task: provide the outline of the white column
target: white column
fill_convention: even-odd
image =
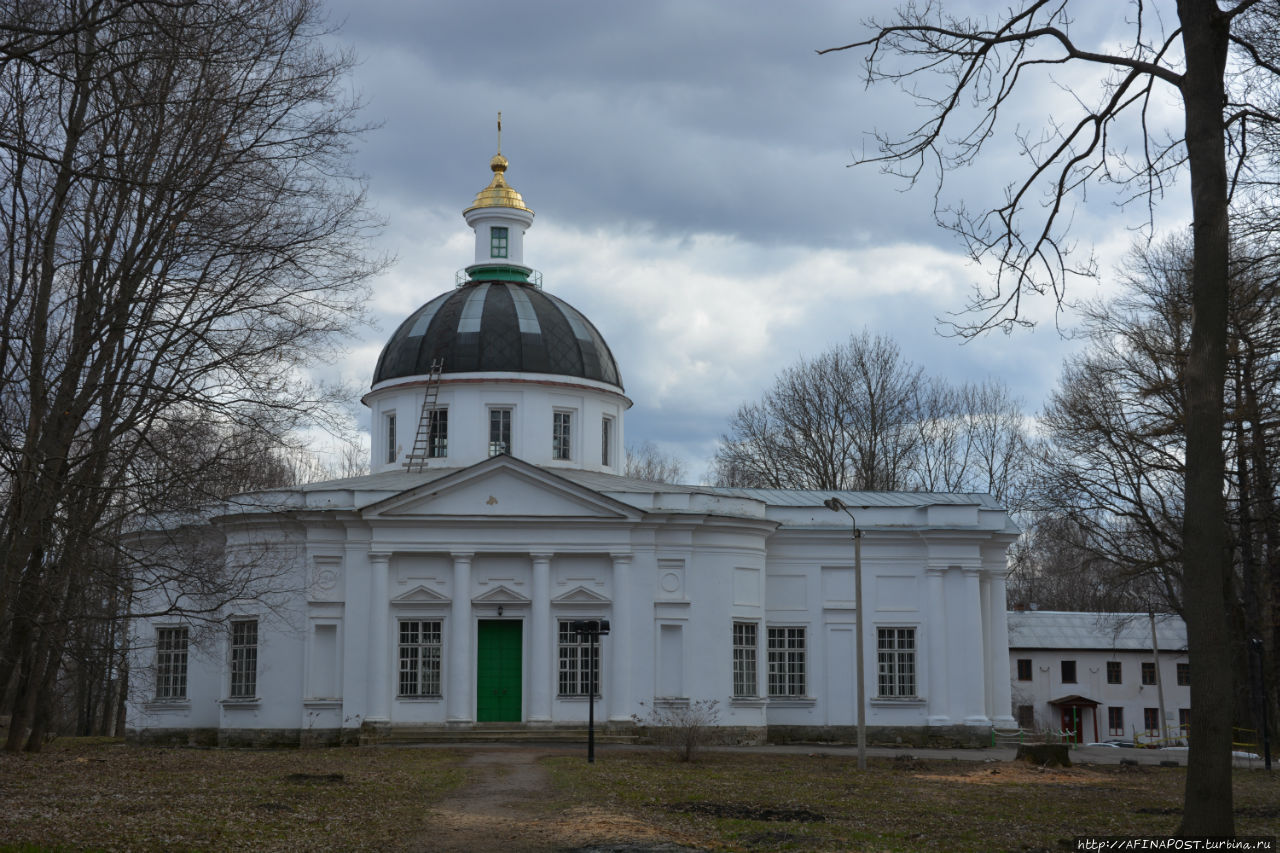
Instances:
[[[473,699],[472,674],[475,668],[471,646],[471,568],[472,552],[452,553],[454,573],[453,580],[449,640],[445,656],[448,663],[448,694],[446,700],[446,722],[460,723],[473,721],[472,709]]]
[[[947,653],[947,635],[948,625],[943,585],[945,568],[927,568],[927,576],[929,611],[925,629],[928,633],[929,675],[928,691],[929,713],[927,723],[932,726],[950,725],[952,721],[950,716]]]
[[[532,562],[532,595],[530,637],[530,709],[527,720],[534,723],[549,723],[552,719],[552,689],[554,676],[551,665],[554,659],[553,634],[550,601],[550,566],[551,554],[536,553],[530,555]]]
[[[1005,568],[1001,567],[990,575],[989,585],[991,600],[988,628],[991,639],[991,656],[989,660],[987,675],[992,684],[992,702],[988,710],[992,723],[999,726],[1013,727],[1015,723],[1012,712],[1011,681],[1009,667]]]
[[[631,651],[632,635],[631,604],[631,574],[632,554],[611,554],[613,570],[613,602],[611,620],[611,633],[603,640],[610,644],[609,669],[603,679],[609,699],[608,706],[608,720],[615,722],[631,722]]]
[[[992,657],[991,614],[992,609],[990,575],[983,571],[979,576],[981,611],[980,621],[981,625],[984,671],[984,693],[983,703],[984,715],[990,718],[993,701],[993,691],[991,663]]]
[[[963,571],[963,581],[962,594],[956,608],[956,615],[962,628],[953,647],[959,652],[955,659],[962,676],[961,706],[965,725],[990,725],[985,712],[985,700],[986,662],[983,651],[982,608],[980,569],[965,567]]]
[[[366,722],[390,723],[390,675],[393,659],[389,649],[389,599],[388,595],[389,553],[369,553],[368,558],[370,569],[370,615],[368,625],[368,694]]]

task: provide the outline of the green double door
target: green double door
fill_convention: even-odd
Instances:
[[[478,625],[477,658],[477,694],[476,719],[480,722],[510,721],[517,722],[522,720],[522,622],[514,620],[479,620]]]

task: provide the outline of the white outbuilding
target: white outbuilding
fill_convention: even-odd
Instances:
[[[1005,600],[1006,550],[1018,533],[1006,512],[987,495],[794,491],[671,485],[623,477],[624,416],[632,404],[605,338],[580,312],[547,291],[524,259],[524,237],[535,215],[505,180],[506,158],[491,160],[492,179],[463,214],[475,234],[475,256],[454,287],[415,310],[389,338],[363,401],[372,412],[371,475],[247,495],[234,500],[199,533],[229,567],[269,569],[273,591],[222,607],[212,620],[180,615],[137,620],[128,730],[138,740],[233,744],[353,742],[362,738],[413,738],[441,732],[575,728],[585,725],[591,693],[597,721],[624,730],[654,707],[676,710],[713,699],[725,735],[746,740],[854,739],[856,632],[864,632],[866,720],[871,742],[974,742],[986,738],[990,724],[1012,725]],[[862,532],[863,615],[855,606],[855,557],[850,516],[823,506],[833,496],[847,504]],[[609,620],[597,652],[571,628],[575,620]]]
[[[1112,740],[1141,743],[1186,742],[1191,722],[1190,677],[1186,626],[1181,618],[1168,614],[1041,611],[1013,611],[1008,614],[1010,663],[1014,712],[1019,726],[1027,731],[1066,731],[1075,743]]]

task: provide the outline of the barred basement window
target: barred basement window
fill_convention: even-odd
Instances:
[[[185,699],[187,690],[188,652],[189,634],[187,627],[157,628],[156,679],[155,698],[160,699]]]
[[[806,681],[805,674],[806,660],[805,627],[769,627],[767,632],[768,689],[770,697],[801,697],[806,695]]]
[[[1028,731],[1034,730],[1035,726],[1034,713],[1034,706],[1029,704],[1021,704],[1017,706],[1016,720],[1019,728]]]
[[[441,621],[404,620],[399,622],[399,684],[398,695],[402,697],[441,697],[441,676],[442,642]]]
[[[511,449],[511,409],[505,408],[492,408],[489,413],[489,456],[494,456],[504,453],[509,453]]]
[[[258,645],[258,622],[255,618],[231,621],[230,698],[251,698],[256,696],[256,672]]]
[[[600,666],[600,647],[598,641],[593,650],[589,639],[579,640],[578,634],[572,630],[572,620],[559,621],[558,642],[559,668],[558,693],[562,696],[600,696],[600,684],[599,680]]]
[[[447,456],[448,442],[448,410],[444,408],[431,409],[429,414],[428,457],[433,458],[443,458]]]
[[[571,442],[572,412],[553,412],[553,451],[552,458],[558,460],[571,460]]]
[[[508,258],[508,244],[509,232],[507,227],[496,226],[491,228],[490,232],[491,242],[491,258]]]
[[[733,696],[738,697],[754,697],[758,695],[757,674],[757,624],[749,622],[734,622],[732,627],[733,633]]]
[[[883,697],[916,697],[916,661],[915,628],[880,628],[877,632],[878,666],[878,683],[879,695]]]

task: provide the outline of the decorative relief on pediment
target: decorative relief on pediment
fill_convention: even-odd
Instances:
[[[474,604],[530,604],[530,599],[505,585],[500,584],[472,598]]]
[[[552,604],[563,605],[602,605],[610,603],[610,599],[600,593],[580,585],[552,599]]]
[[[451,599],[423,585],[418,585],[391,600],[391,604],[438,604],[449,603]]]

